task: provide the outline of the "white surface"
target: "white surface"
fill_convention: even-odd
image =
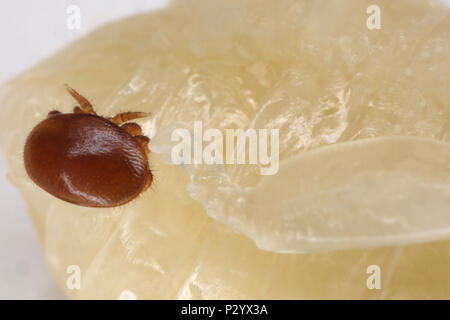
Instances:
[[[2,1],[0,13],[0,37],[2,45],[2,58],[0,62],[0,83],[25,70],[37,62],[105,22],[135,13],[163,7],[168,0],[134,0],[130,1],[120,0],[42,0],[38,1],[20,0]],[[49,273],[38,240],[36,232],[29,218],[26,206],[18,190],[9,185],[4,177],[7,171],[5,159],[1,153],[0,158],[0,200],[1,206],[0,213],[2,221],[0,225],[0,299],[55,299],[64,297]],[[69,30],[66,25],[68,15],[66,11],[67,7],[73,4],[78,5],[81,11],[81,28],[77,30]],[[450,5],[450,0],[443,1]]]
[[[134,0],[130,1],[118,0],[42,0],[38,1],[20,0],[2,1],[0,7],[0,37],[2,45],[2,49],[0,64],[0,83],[25,70],[50,54],[56,51],[100,25],[111,20],[141,12],[162,7],[166,4],[168,0]],[[7,165],[4,156],[0,151],[0,201],[1,205],[0,214],[1,218],[0,231],[0,299],[64,299],[64,295],[49,273],[36,232],[28,215],[26,206],[19,191],[6,182]],[[67,7],[71,5],[77,5],[80,9],[81,24],[79,29],[71,30],[67,28]]]

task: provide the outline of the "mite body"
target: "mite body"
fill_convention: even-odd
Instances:
[[[24,160],[26,170],[31,179],[41,188],[58,198],[81,206],[94,207],[112,207],[124,204],[132,200],[152,184],[152,174],[149,168],[147,157],[149,138],[142,135],[142,131],[139,125],[135,123],[123,123],[130,120],[147,116],[148,114],[140,112],[132,112],[122,113],[110,118],[105,118],[97,115],[89,102],[70,87],[66,86],[67,90],[79,102],[80,106],[76,106],[73,113],[64,114],[57,111],[51,111],[46,119],[39,123],[30,133],[25,143]]]

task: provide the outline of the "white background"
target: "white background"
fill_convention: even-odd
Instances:
[[[134,0],[130,1],[120,0],[41,0],[37,1],[21,0],[2,1],[0,13],[0,38],[2,46],[0,64],[0,83],[33,65],[43,58],[61,48],[100,25],[108,21],[135,13],[160,8],[167,4],[167,0]],[[5,178],[7,167],[3,154],[0,153],[0,263],[0,299],[56,299],[64,297],[49,273],[38,241],[37,235],[28,216],[25,204],[19,192],[8,184]],[[67,15],[66,10],[68,6],[73,4],[78,5],[81,10],[81,28],[77,30],[69,30],[66,25]],[[450,0],[443,0],[450,4]]]

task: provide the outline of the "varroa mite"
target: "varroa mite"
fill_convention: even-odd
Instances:
[[[63,200],[77,205],[91,207],[112,207],[122,205],[134,199],[151,185],[153,177],[149,167],[147,157],[149,138],[142,135],[142,129],[138,124],[127,121],[148,116],[149,114],[141,112],[127,112],[118,114],[113,117],[107,118],[97,115],[89,101],[67,85],[66,88],[80,105],[75,106],[72,113],[62,113],[58,111],[51,111],[45,120],[36,125],[27,138],[24,150],[24,162],[26,170],[31,179],[40,187],[54,196]]]

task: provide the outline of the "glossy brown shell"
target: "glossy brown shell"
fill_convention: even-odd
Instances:
[[[141,146],[130,134],[109,120],[93,114],[78,114],[72,113],[54,115],[39,123],[28,136],[25,146],[24,155],[25,168],[33,181],[39,186],[51,194],[63,200],[79,205],[93,207],[112,207],[124,204],[135,198],[150,185],[152,178],[145,150]]]

